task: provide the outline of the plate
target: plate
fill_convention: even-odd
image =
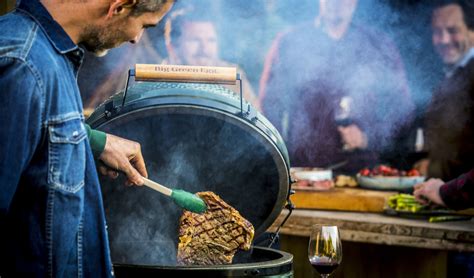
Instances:
[[[404,191],[411,190],[415,184],[425,181],[425,177],[423,176],[406,177],[402,176],[363,176],[357,175],[357,181],[360,187],[364,188],[382,190],[397,190]]]
[[[328,170],[320,168],[313,168],[293,167],[295,168],[291,168],[290,172],[292,177],[297,180],[319,181],[330,180],[334,179],[333,178],[332,170]]]
[[[394,216],[411,219],[429,219],[430,217],[437,216],[462,216],[462,215],[455,213],[457,212],[452,210],[446,209],[439,209],[421,210],[417,212],[405,211],[399,210],[395,210],[389,207],[385,207],[383,213],[390,216]],[[466,218],[470,218],[472,216],[465,216]]]

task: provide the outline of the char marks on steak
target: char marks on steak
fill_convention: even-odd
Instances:
[[[180,219],[179,239],[177,259],[179,265],[206,265],[231,264],[234,256],[238,249],[249,250],[254,236],[254,229],[251,223],[240,215],[240,213],[222,200],[219,196],[212,192],[200,192],[195,193],[207,203],[207,211],[202,214],[193,213],[185,210]]]

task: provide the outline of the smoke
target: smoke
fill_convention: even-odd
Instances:
[[[135,103],[137,110],[106,124],[101,129],[109,133],[140,142],[147,167],[149,178],[171,188],[179,188],[190,192],[213,191],[255,225],[257,235],[263,232],[267,228],[262,225],[269,216],[276,217],[275,205],[284,206],[284,200],[280,197],[287,192],[280,192],[280,181],[284,178],[281,173],[285,166],[273,144],[254,130],[253,126],[233,117],[238,110],[239,104],[233,93],[218,86],[189,84],[137,83],[135,87],[129,90],[129,100]],[[103,193],[108,222],[113,263],[124,263],[152,265],[175,265],[179,226],[179,221],[182,211],[171,199],[146,187],[126,187],[122,185],[123,180],[113,181],[103,178],[102,183]],[[217,111],[231,109],[227,117]],[[200,104],[201,109],[197,109],[193,104]],[[207,110],[206,106],[218,110]],[[153,103],[153,107],[145,109]]]
[[[336,84],[341,87],[339,94],[350,96],[354,101],[353,115],[368,134],[372,149],[378,152],[392,148],[395,144],[414,145],[409,139],[411,130],[407,127],[416,123],[416,117],[422,115],[431,97],[432,88],[441,78],[441,67],[431,45],[430,10],[428,1],[391,1],[372,0],[360,1],[354,16],[354,23],[362,29],[368,29],[371,34],[372,43],[364,38],[354,38],[344,46],[324,53],[324,40],[316,40],[310,44],[305,44],[304,40],[295,36],[280,52],[293,50],[311,53],[305,57],[298,53],[281,54],[289,59],[281,61],[285,75],[276,80],[268,93],[284,92],[278,96],[286,100],[277,102],[292,111],[305,110],[301,106],[313,102],[322,102],[321,97],[302,101],[293,99],[291,95],[302,86],[309,88],[308,81],[314,86],[322,88],[331,88]],[[277,34],[286,31],[313,20],[318,13],[317,1],[302,1],[297,3],[289,1],[258,1],[254,4],[232,1],[226,1],[220,4],[221,11],[218,22],[221,33],[221,55],[238,64],[246,71],[254,87],[258,88],[263,68],[263,62]],[[302,126],[295,129],[294,122],[290,122],[290,130],[296,138],[284,137],[292,150],[304,140],[306,133],[320,127],[320,124],[306,125],[314,120],[306,118],[298,118],[297,124]],[[279,125],[282,113],[280,108],[273,109],[270,104],[264,112],[270,119],[283,132]],[[307,141],[313,141],[312,145],[319,144],[329,136],[325,134]],[[304,156],[313,158],[319,154],[310,150]],[[408,142],[398,142],[394,141],[397,136]],[[325,166],[325,162],[311,165],[314,166]],[[271,113],[276,114],[280,119],[272,118]],[[337,160],[337,155],[333,155],[332,160]],[[315,78],[314,72],[321,74]],[[323,66],[324,70],[314,69]],[[374,46],[379,49],[369,50]],[[321,89],[320,95],[326,93]],[[325,161],[329,163],[338,161]]]
[[[368,41],[352,40],[349,48],[329,57],[317,57],[318,51],[325,45],[315,43],[306,46],[317,58],[293,59],[284,64],[289,75],[276,81],[274,92],[301,81],[315,80],[311,72],[297,70],[309,65],[313,68],[324,67],[328,70],[317,77],[318,85],[307,89],[321,89],[317,99],[293,99],[290,91],[279,100],[289,109],[301,109],[292,102],[315,103],[307,109],[324,109],[325,104],[334,105],[334,98],[343,93],[324,94],[331,84],[344,84],[341,88],[353,101],[352,115],[368,130],[374,130],[381,145],[387,146],[393,143],[394,134],[413,119],[411,113],[412,107],[408,104],[410,97],[416,106],[418,115],[422,113],[430,99],[432,86],[437,83],[441,74],[440,65],[431,45],[429,11],[427,1],[406,1],[360,0],[354,21],[361,26],[380,31],[390,40],[381,45],[394,44],[401,55],[401,65],[405,70],[410,96],[393,97],[393,88],[400,89],[399,76],[391,76],[389,69],[398,66],[390,63],[386,56],[393,52],[389,49],[380,49],[380,57],[366,56],[363,50]],[[140,111],[133,120],[109,124],[106,131],[141,143],[150,178],[170,187],[180,188],[192,192],[207,190],[215,192],[253,223],[261,223],[271,212],[275,203],[280,177],[272,153],[272,145],[260,142],[258,136],[234,125],[219,123],[215,118],[183,113],[185,108],[173,110],[162,109],[163,115]],[[175,265],[179,216],[182,211],[168,198],[147,188],[128,188],[121,185],[121,181],[113,182],[102,180],[114,263],[127,263]],[[221,57],[242,66],[254,88],[257,92],[265,58],[276,35],[313,19],[318,13],[317,1],[256,0],[252,1],[202,0],[197,2],[204,11],[215,15],[220,36]],[[79,79],[82,84],[90,85],[92,91],[106,82],[114,88],[106,90],[109,95],[117,91],[118,78],[104,77],[112,71],[124,74],[133,63],[122,63],[128,52],[119,49],[100,59],[83,68]],[[317,140],[312,141],[305,135],[316,128],[323,128],[325,123],[334,120],[330,110],[323,122],[316,123],[310,118],[304,118],[295,126],[288,127],[300,142],[307,140],[316,148],[331,148],[330,134],[320,134]],[[162,58],[165,54],[160,35],[161,31],[157,29],[149,32],[153,47]],[[159,63],[157,56],[141,55],[141,62]],[[147,54],[150,46],[142,43],[137,45],[138,50]],[[162,92],[150,89],[146,97],[160,97]],[[295,47],[303,41],[296,39],[291,42]],[[306,156],[317,158],[317,154],[309,152]],[[278,111],[268,111],[267,117],[272,113],[283,115]],[[338,159],[337,155],[331,155],[327,160]],[[373,39],[377,41],[383,37],[375,35]],[[84,98],[91,98],[85,89]],[[333,72],[336,68],[344,71]],[[378,75],[386,76],[379,80]]]

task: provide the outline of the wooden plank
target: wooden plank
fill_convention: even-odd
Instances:
[[[309,209],[319,209],[330,210],[351,211],[374,212],[383,212],[383,211],[387,198],[397,192],[368,190],[356,188],[335,188],[328,191],[298,191],[290,197],[296,208]]]
[[[347,212],[337,212],[306,210],[295,210],[281,230],[281,234],[297,236],[309,236],[311,228],[314,224],[329,224],[338,226],[341,231],[341,239],[349,241],[386,245],[407,246],[429,249],[444,250],[465,251],[474,252],[474,228],[473,221],[463,221],[436,223],[430,223],[425,220],[420,220],[402,219],[371,213]],[[275,231],[278,225],[286,214],[284,211],[270,229],[271,231]]]

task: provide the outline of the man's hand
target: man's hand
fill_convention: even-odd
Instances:
[[[368,142],[366,134],[360,130],[360,129],[357,125],[353,124],[350,125],[346,127],[340,126],[338,128],[338,132],[339,130],[344,146],[344,150],[353,151],[351,150],[360,149],[366,149],[368,144]]]
[[[142,185],[144,181],[141,176],[146,177],[148,176],[146,169],[144,160],[141,152],[141,148],[139,143],[122,138],[107,133],[107,138],[105,148],[99,158],[99,159],[105,165],[99,166],[99,170],[103,175],[107,175],[112,178],[118,178],[118,172],[124,172],[128,179],[126,183],[129,185]]]
[[[427,204],[429,200],[430,201],[439,205],[446,206],[442,200],[439,193],[440,189],[440,188],[444,183],[445,182],[439,179],[429,179],[428,181],[414,185],[414,195],[417,201],[423,204]]]

